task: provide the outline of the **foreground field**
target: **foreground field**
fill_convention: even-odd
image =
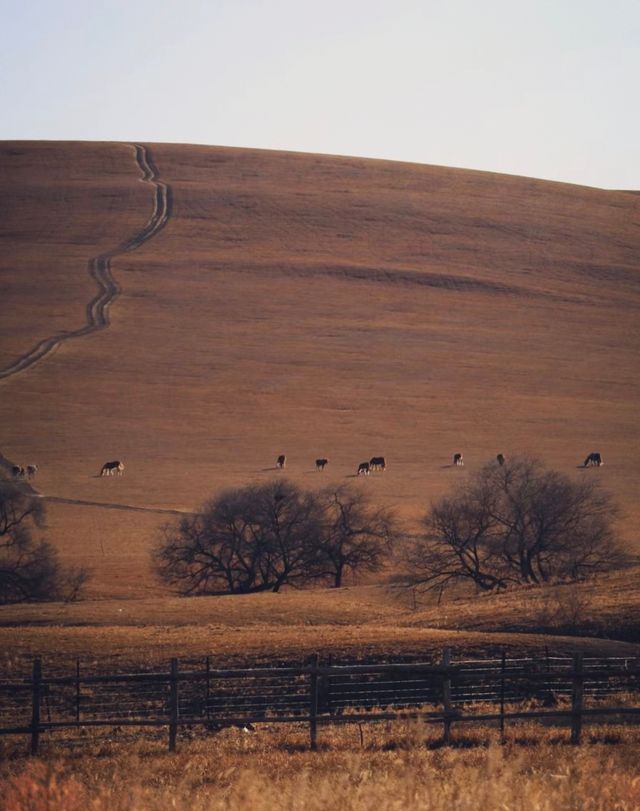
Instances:
[[[637,759],[640,736],[635,729],[592,727],[586,744],[576,748],[566,744],[567,731],[522,725],[508,730],[505,746],[499,746],[495,732],[482,727],[457,735],[454,747],[438,748],[437,733],[417,724],[369,725],[362,731],[355,725],[321,733],[322,749],[317,754],[306,751],[303,731],[264,729],[250,736],[232,728],[210,739],[184,743],[176,755],[160,754],[154,743],[92,744],[87,740],[78,754],[51,753],[36,761],[24,761],[13,747],[5,746],[0,771],[0,804],[7,811],[86,811],[156,811],[172,808],[183,811],[237,811],[281,808],[303,811],[335,809],[358,811],[411,809],[508,809],[512,811],[636,809],[640,804],[640,781]]]
[[[121,667],[165,664],[173,655],[185,659],[209,656],[218,662],[300,661],[313,652],[349,659],[403,656],[439,658],[443,647],[452,647],[455,654],[488,651],[569,653],[580,650],[587,655],[636,656],[640,653],[638,568],[579,584],[515,589],[496,595],[450,594],[438,604],[437,595],[423,596],[382,586],[368,586],[198,598],[160,597],[131,600],[85,601],[73,604],[16,605],[0,607],[0,644],[5,668],[27,667],[30,656],[43,655],[46,667],[73,668],[76,656],[85,662],[109,660]]]

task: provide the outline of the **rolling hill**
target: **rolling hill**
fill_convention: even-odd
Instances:
[[[352,478],[359,461],[385,454],[389,469],[357,482],[412,523],[431,501],[496,454],[530,453],[571,476],[599,477],[625,510],[620,530],[630,549],[640,551],[637,457],[640,450],[638,351],[640,347],[640,195],[465,170],[328,156],[164,144],[5,142],[0,145],[0,421],[0,451],[6,464],[38,463],[37,489],[49,499],[47,534],[66,559],[95,569],[90,592],[94,598],[157,597],[163,593],[148,571],[148,553],[160,526],[178,511],[191,511],[220,488],[273,478],[276,455],[287,453],[286,476],[308,487]],[[122,458],[127,468],[123,477],[98,477],[103,462]],[[602,452],[603,468],[578,469],[588,451]],[[464,469],[449,465],[455,451],[464,452]],[[316,456],[331,460],[323,474],[313,468]]]

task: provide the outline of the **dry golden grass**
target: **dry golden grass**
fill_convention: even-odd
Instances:
[[[500,593],[489,593],[477,595],[446,596],[438,606],[433,594],[416,596],[416,608],[408,622],[417,626],[458,629],[535,631],[541,629],[549,631],[578,633],[632,639],[640,639],[640,591],[638,584],[640,569],[636,567],[624,571],[607,574],[584,582],[538,586],[526,586],[510,589]],[[411,596],[405,594],[405,605]]]
[[[211,738],[182,742],[176,755],[162,753],[162,742],[84,744],[76,753],[65,753],[60,743],[37,760],[23,760],[4,747],[6,757],[0,769],[0,805],[7,811],[131,811],[158,811],[173,807],[179,811],[259,811],[277,808],[304,811],[339,809],[394,811],[411,808],[446,809],[506,809],[522,811],[637,809],[640,805],[640,778],[637,761],[639,731],[616,727],[591,727],[582,747],[567,746],[567,730],[547,729],[525,724],[509,729],[505,746],[498,745],[496,732],[481,727],[455,733],[456,747],[437,748],[438,731],[416,724],[398,723],[321,729],[319,753],[305,751],[308,741],[305,730],[262,728],[252,736],[231,728]]]
[[[161,663],[173,656],[184,658],[208,656],[225,661],[300,660],[314,652],[351,659],[403,655],[437,657],[444,646],[452,647],[457,655],[464,652],[505,649],[511,653],[550,650],[560,652],[583,651],[588,654],[637,656],[640,652],[637,642],[640,609],[637,568],[580,584],[520,588],[485,596],[457,592],[446,593],[439,605],[436,595],[418,595],[414,604],[412,593],[373,585],[336,589],[286,590],[280,593],[189,598],[155,596],[144,599],[83,601],[71,604],[37,604],[0,607],[0,645],[9,657],[43,655],[46,661],[72,662],[74,658],[114,657],[122,666]]]
[[[29,670],[31,656],[42,656],[44,670],[64,668],[71,673],[77,656],[84,662],[96,662],[102,671],[109,671],[115,663],[121,669],[150,665],[165,667],[172,656],[187,659],[211,657],[213,663],[299,662],[317,651],[323,656],[331,655],[344,660],[406,656],[412,658],[439,659],[444,647],[452,648],[455,656],[495,653],[505,648],[510,655],[543,654],[547,649],[556,655],[582,651],[585,655],[638,656],[639,645],[615,641],[543,634],[488,633],[384,626],[378,629],[373,623],[368,625],[302,627],[296,626],[278,628],[257,624],[245,629],[220,626],[205,626],[132,628],[106,627],[102,628],[24,627],[0,628],[0,640],[4,653],[0,660],[4,672],[9,672],[17,661],[24,672]]]

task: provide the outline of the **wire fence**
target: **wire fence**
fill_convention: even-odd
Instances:
[[[213,731],[230,725],[251,726],[262,723],[308,723],[311,749],[317,748],[318,726],[324,724],[416,718],[443,725],[443,741],[449,743],[452,725],[472,721],[497,721],[503,734],[506,720],[524,718],[565,718],[571,723],[571,741],[579,744],[584,718],[612,716],[628,719],[640,718],[640,658],[568,657],[512,658],[452,660],[450,649],[445,649],[439,662],[422,661],[345,664],[322,662],[317,654],[300,666],[214,668],[209,658],[181,663],[174,658],[165,672],[152,671],[100,673],[97,661],[83,667],[79,658],[73,668],[44,669],[41,658],[33,659],[29,674],[12,667],[7,678],[0,679],[0,735],[28,735],[31,754],[38,754],[41,736],[62,729],[110,728],[116,736],[128,727],[167,729],[169,751],[175,751],[179,728],[187,726]],[[477,712],[480,705],[500,705],[495,710]]]

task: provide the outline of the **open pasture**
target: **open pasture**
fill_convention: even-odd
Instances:
[[[147,553],[168,510],[193,510],[218,489],[273,477],[278,454],[288,455],[284,474],[305,487],[352,477],[361,461],[382,453],[389,468],[358,481],[378,500],[393,504],[411,526],[429,502],[495,455],[529,452],[569,475],[599,477],[625,510],[621,531],[630,548],[637,550],[638,344],[640,198],[636,195],[478,172],[368,160],[219,148],[152,145],[149,152],[159,179],[171,187],[171,210],[166,226],[142,246],[114,257],[111,269],[121,291],[109,307],[110,327],[66,342],[33,366],[0,381],[1,452],[12,462],[39,464],[35,485],[44,495],[72,502],[50,504],[48,536],[68,560],[94,566],[93,596],[102,598],[164,593],[149,574]],[[141,232],[153,214],[153,191],[142,176],[133,144],[5,143],[2,148],[3,294],[0,305],[3,365],[9,365],[45,336],[80,327],[95,287],[87,272],[87,261]],[[124,476],[98,477],[102,465],[113,458],[125,461]],[[603,454],[604,467],[577,469],[593,449]],[[464,453],[465,468],[450,465],[454,452]],[[325,471],[315,470],[315,458],[329,458]]]

